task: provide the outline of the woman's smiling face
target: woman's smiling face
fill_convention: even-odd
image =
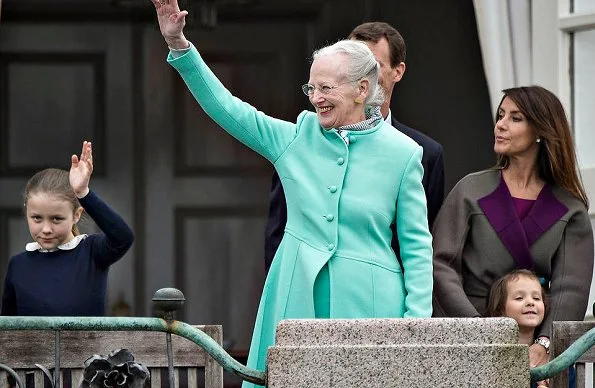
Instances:
[[[364,120],[364,104],[354,101],[363,94],[356,87],[357,82],[349,82],[346,77],[347,73],[347,56],[343,54],[330,54],[321,56],[314,60],[311,66],[308,84],[312,86],[309,96],[309,100],[316,110],[317,116],[321,126],[326,129],[336,128]]]

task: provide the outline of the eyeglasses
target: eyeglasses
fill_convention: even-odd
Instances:
[[[323,94],[326,95],[330,94],[332,90],[337,88],[342,85],[351,82],[349,81],[338,84],[337,86],[331,86],[325,85],[319,86],[315,86],[309,83],[303,84],[301,88],[303,92],[306,96],[310,96],[314,94],[315,90],[317,90]]]

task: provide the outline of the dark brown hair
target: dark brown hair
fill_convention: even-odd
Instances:
[[[507,288],[508,284],[522,277],[528,278],[534,280],[538,283],[541,284],[539,277],[532,271],[525,269],[517,269],[505,275],[499,279],[492,285],[488,298],[487,313],[489,317],[500,317],[504,315],[506,302],[508,295]],[[545,309],[544,314],[548,307],[547,295],[543,287],[541,287],[541,295]]]
[[[394,68],[402,62],[404,62],[406,57],[406,47],[404,39],[396,29],[384,22],[369,22],[358,25],[350,34],[348,39],[353,39],[368,42],[378,43],[382,38],[386,38],[389,47],[391,67]]]
[[[538,172],[541,178],[549,184],[561,186],[584,203],[588,209],[589,203],[577,166],[576,156],[570,127],[563,106],[557,97],[551,92],[541,86],[526,86],[507,89],[503,90],[504,95],[499,105],[498,111],[505,97],[510,98],[516,105],[540,139],[537,162]],[[506,155],[498,155],[496,168],[508,168],[511,159]],[[496,122],[498,119],[498,112],[496,112]]]
[[[75,193],[70,184],[69,177],[69,172],[64,170],[53,168],[48,168],[37,173],[30,178],[25,187],[24,194],[24,206],[26,207],[30,196],[39,193],[50,194],[66,201],[72,205],[73,213],[81,206]],[[75,236],[80,234],[76,224],[73,224],[72,231]]]

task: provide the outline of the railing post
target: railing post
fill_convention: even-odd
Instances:
[[[60,376],[61,378],[60,368],[61,370],[60,363],[60,336],[61,332],[60,330],[56,330],[55,335],[55,357],[54,380],[54,386],[55,388],[59,388],[61,387]]]
[[[152,299],[155,312],[158,314],[162,315],[163,319],[167,321],[168,327],[175,321],[175,311],[179,310],[184,305],[185,298],[182,292],[174,288],[163,288],[156,291]],[[171,333],[167,331],[166,336],[168,363],[168,375],[170,388],[175,388],[175,377],[173,365],[173,354]]]

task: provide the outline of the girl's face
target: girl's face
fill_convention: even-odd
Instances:
[[[33,240],[39,244],[42,248],[51,250],[73,239],[72,226],[78,222],[82,213],[83,209],[73,210],[72,204],[68,201],[51,194],[43,193],[34,193],[28,197],[26,205],[26,214],[29,230]]]
[[[507,285],[507,295],[504,312],[504,316],[512,318],[516,320],[520,328],[526,327],[535,328],[540,325],[544,318],[545,306],[542,297],[542,291],[540,283],[534,279],[522,276],[514,280],[510,281]]]

